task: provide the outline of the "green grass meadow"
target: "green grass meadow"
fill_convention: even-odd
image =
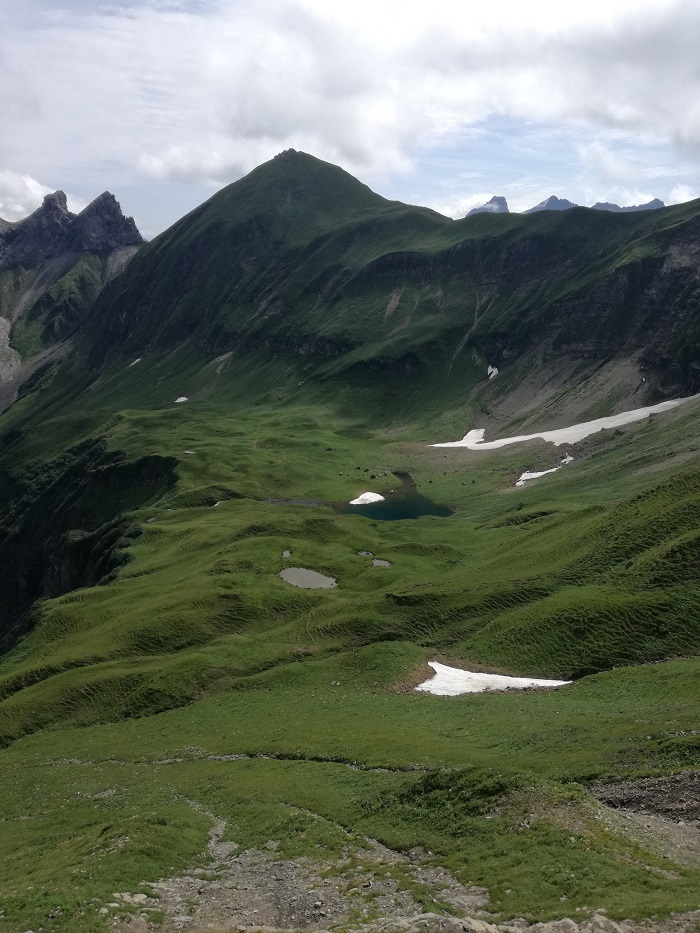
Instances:
[[[697,908],[700,873],[607,828],[585,786],[592,781],[671,773],[700,765],[700,474],[697,403],[575,445],[573,464],[524,488],[513,485],[522,471],[557,466],[562,450],[539,442],[491,452],[428,448],[427,443],[458,439],[477,417],[472,408],[453,406],[433,421],[415,403],[386,428],[377,397],[371,405],[352,381],[305,384],[303,367],[270,357],[210,360],[185,352],[115,365],[86,391],[78,371],[63,368],[41,398],[30,393],[0,420],[4,488],[9,499],[48,489],[65,468],[66,449],[95,437],[124,464],[150,457],[174,466],[175,484],[147,475],[138,506],[122,514],[132,530],[119,542],[125,561],[105,583],[37,602],[31,628],[0,660],[0,770],[0,932],[108,930],[110,917],[97,912],[118,893],[205,865],[210,813],[227,822],[226,837],[246,848],[277,840],[282,857],[336,858],[371,837],[402,852],[421,845],[461,880],[488,888],[493,918],[582,918],[603,907],[611,918],[638,918]],[[472,669],[574,680],[561,690],[437,697],[415,691],[433,659]],[[454,509],[452,516],[383,523],[335,510],[366,489],[386,493],[398,483],[392,472],[410,472],[420,492]],[[109,479],[114,463],[100,461],[81,488],[100,491],[85,500],[84,528],[95,534],[124,497]],[[278,577],[284,565],[313,568],[338,579],[331,590],[298,590]],[[392,564],[375,568],[362,549]]]

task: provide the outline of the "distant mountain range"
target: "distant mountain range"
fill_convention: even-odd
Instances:
[[[655,210],[665,207],[665,203],[657,198],[655,198],[645,204],[621,207],[613,203],[607,202],[598,202],[593,205],[593,209],[609,211],[618,213],[633,212],[645,210]]]
[[[609,202],[596,202],[591,209],[616,213],[627,213],[648,210],[655,210],[665,207],[664,201],[655,198],[645,204],[629,206],[622,206]],[[522,213],[531,214],[543,211],[562,211],[579,206],[573,202],[553,195]],[[469,211],[466,216],[483,213],[510,213],[505,196],[494,196],[486,203]]]

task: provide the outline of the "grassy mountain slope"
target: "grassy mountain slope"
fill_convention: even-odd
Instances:
[[[697,205],[627,216],[583,211],[449,221],[427,211],[384,201],[339,170],[294,152],[257,169],[138,252],[126,271],[103,291],[70,359],[44,373],[0,419],[0,556],[10,571],[0,582],[7,647],[0,659],[0,761],[5,776],[0,843],[0,931],[124,929],[140,908],[114,892],[141,893],[159,879],[212,868],[206,836],[220,820],[226,841],[310,860],[343,877],[371,837],[401,852],[420,847],[461,881],[486,887],[489,917],[585,918],[601,907],[613,918],[640,918],[697,908],[700,866],[652,831],[641,839],[589,794],[591,782],[672,773],[699,767],[700,634],[698,402],[572,446],[573,464],[524,488],[513,485],[521,472],[558,466],[563,450],[539,441],[491,452],[427,447],[497,420],[511,433],[535,420],[544,428],[577,407],[595,417],[640,398],[638,352],[657,358],[693,330],[692,289],[652,320],[644,309],[660,289],[690,281]],[[414,692],[433,658],[468,668],[575,680],[563,690],[441,698]],[[388,495],[409,472],[422,492],[455,512],[386,523],[335,510],[366,488]],[[338,578],[333,590],[297,590],[278,577],[284,565],[310,567]],[[451,911],[438,889],[399,873],[394,880],[430,910]],[[614,361],[575,357],[610,339],[606,326],[619,322]],[[587,312],[599,328],[571,338],[587,294]],[[493,352],[502,371],[489,383],[482,368]],[[369,897],[363,919],[379,918]],[[391,563],[378,568],[361,550]],[[396,331],[406,301],[408,321]]]
[[[131,559],[108,585],[82,588],[36,606],[33,630],[1,661],[0,724],[8,748],[2,754],[12,790],[5,819],[22,819],[22,842],[10,835],[0,855],[11,868],[4,885],[5,930],[37,922],[61,904],[57,929],[102,930],[100,908],[113,894],[197,865],[209,824],[184,798],[228,821],[230,838],[245,848],[277,839],[283,855],[330,858],[369,835],[399,849],[423,845],[462,879],[487,885],[494,916],[561,916],[581,907],[605,907],[612,916],[639,916],[695,906],[698,873],[674,862],[671,882],[663,848],[649,839],[643,850],[621,830],[609,833],[583,787],[593,779],[663,773],[697,765],[698,601],[696,415],[693,407],[587,442],[567,469],[525,490],[512,487],[521,469],[551,466],[552,449],[536,444],[504,454],[430,450],[407,439],[391,439],[341,417],[308,390],[306,405],[231,404],[232,369],[206,401],[119,412],[103,422],[102,435],[119,462],[137,464],[149,456],[177,462],[177,485],[153,490],[154,503],[130,516],[138,537],[98,525],[93,548],[113,540]],[[378,524],[322,506],[269,504],[265,499],[346,501],[363,488],[386,489],[384,470],[409,469],[424,491],[457,509],[450,518]],[[427,658],[474,668],[583,679],[560,693],[442,699],[405,692],[428,674]],[[74,437],[106,418],[112,388],[107,380],[63,414]],[[338,577],[336,591],[297,591],[276,576],[285,563],[309,566]],[[39,856],[48,834],[66,853],[61,868]],[[115,465],[107,461],[85,468],[105,476],[96,503],[114,507],[103,495]],[[30,432],[14,440],[15,463],[36,449]],[[137,365],[124,378],[156,383],[159,371]],[[361,549],[392,562],[390,568],[373,568]],[[254,755],[218,765],[211,757]],[[115,803],[94,796],[116,787]],[[369,771],[350,772],[341,762],[355,762]],[[484,780],[496,786],[482,798]]]
[[[632,215],[617,215],[584,209],[531,215],[479,215],[455,222],[425,209],[384,201],[339,169],[303,153],[287,152],[222,191],[141,251],[117,289],[110,289],[94,318],[95,360],[170,350],[189,339],[208,352],[224,353],[240,346],[267,350],[290,359],[302,354],[329,375],[361,366],[361,380],[372,380],[367,363],[416,372],[444,367],[447,383],[469,378],[474,350],[480,363],[511,364],[533,351],[604,358],[644,350],[646,363],[667,390],[691,391],[700,369],[696,337],[698,299],[697,257],[698,203]]]

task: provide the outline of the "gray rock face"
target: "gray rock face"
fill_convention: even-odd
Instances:
[[[66,195],[61,190],[46,196],[41,207],[25,219],[13,224],[4,221],[0,222],[0,270],[21,266],[28,268],[67,254],[78,254],[86,251],[99,252],[109,252],[124,247],[139,245],[143,240],[132,218],[123,217],[119,203],[109,191],[102,194],[76,216],[67,209]]]
[[[622,207],[616,204],[609,202],[598,202],[592,206],[592,209],[612,212],[617,213],[625,213],[659,209],[665,207],[664,201],[655,198],[645,204]]]
[[[665,206],[662,200],[656,198],[645,204],[622,207],[611,202],[598,202],[591,207],[595,210],[606,211],[616,213],[625,213],[659,209]],[[545,210],[563,211],[578,206],[573,202],[553,196],[550,197],[522,213],[526,214],[530,214]],[[483,207],[476,210],[481,211]]]
[[[482,213],[509,213],[509,210],[506,198],[502,196],[494,196],[487,202],[479,207],[470,210],[466,216]]]
[[[561,199],[553,195],[531,208],[523,212],[525,214],[531,214],[537,212],[546,210],[555,211],[563,211],[578,206],[573,202],[566,199]]]

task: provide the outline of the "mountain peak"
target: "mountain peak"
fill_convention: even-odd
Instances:
[[[55,211],[66,214],[70,213],[68,210],[66,194],[61,189],[54,192],[47,194],[44,198],[42,206],[39,210],[50,211]]]
[[[469,211],[466,216],[482,213],[509,213],[509,210],[506,198],[502,196],[493,196],[489,201],[484,204]]]
[[[0,269],[21,265],[27,267],[67,254],[89,251],[104,252],[123,247],[139,245],[143,241],[133,219],[124,217],[119,204],[112,193],[104,192],[76,216],[68,210],[66,194],[60,190],[45,196],[42,205],[28,217],[10,226],[0,229]]]
[[[139,245],[143,240],[132,217],[125,217],[115,196],[110,191],[105,191],[91,202],[75,219],[74,230],[74,242],[79,251],[101,251],[126,246]]]
[[[539,203],[533,207],[523,212],[525,214],[529,214],[541,211],[563,211],[578,206],[573,202],[553,195]]]
[[[184,218],[175,227],[179,229],[182,224],[197,236],[211,224],[223,224],[224,228],[231,229],[250,222],[262,223],[269,228],[274,227],[280,237],[302,235],[336,226],[340,217],[363,211],[386,207],[389,202],[341,168],[301,151],[287,149],[254,169],[250,173],[219,191],[195,212],[198,222],[190,228],[190,219]]]

